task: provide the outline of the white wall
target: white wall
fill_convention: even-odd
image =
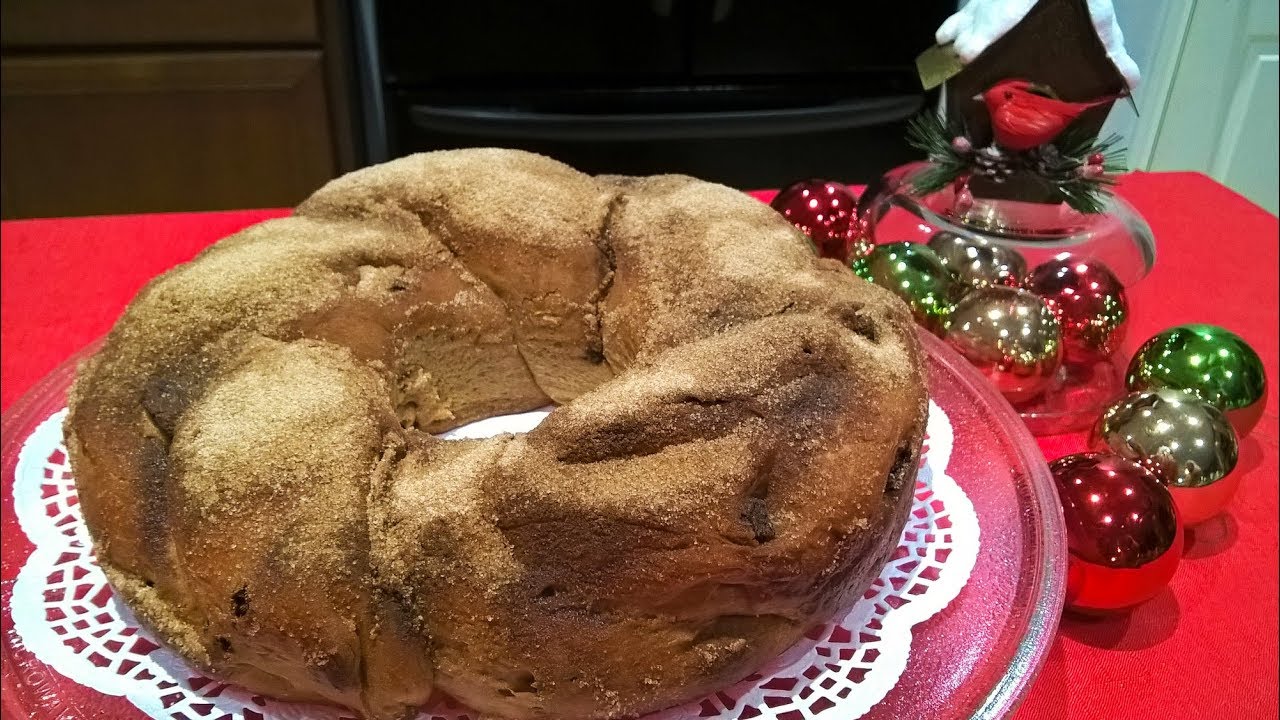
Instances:
[[[1102,136],[1115,132],[1122,136],[1129,148],[1129,166],[1135,169],[1147,169],[1150,152],[1149,142],[1144,148],[1134,144],[1135,140],[1141,142],[1140,120],[1158,115],[1163,102],[1162,91],[1164,77],[1170,70],[1162,64],[1176,64],[1177,53],[1169,48],[1162,48],[1161,37],[1165,32],[1170,13],[1176,14],[1181,3],[1152,0],[1113,0],[1117,18],[1124,36],[1126,49],[1137,64],[1142,74],[1142,81],[1134,92],[1134,98],[1138,111],[1127,101],[1116,103],[1103,129]]]
[[[1134,166],[1154,170],[1191,170],[1205,173],[1274,213],[1280,210],[1280,91],[1280,17],[1275,0],[1174,0],[1168,3],[1152,65],[1152,81],[1146,92],[1154,107],[1135,122],[1130,145],[1136,152]]]

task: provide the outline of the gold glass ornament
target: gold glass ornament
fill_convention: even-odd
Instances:
[[[927,244],[938,256],[944,265],[960,282],[977,287],[992,285],[1004,285],[1018,288],[1027,272],[1027,262],[1016,250],[975,236],[963,236],[941,230],[932,236]]]
[[[1000,286],[973,289],[951,312],[944,339],[967,359],[1012,403],[1025,401],[1041,393],[1050,382],[1060,363],[1061,351],[1060,325],[1053,313],[1038,296],[1022,290]]]
[[[1170,488],[1185,524],[1193,525],[1220,512],[1233,495],[1238,479],[1229,477],[1238,459],[1238,440],[1233,428],[1221,411],[1192,394],[1171,387],[1132,393],[1109,407],[1099,419],[1093,431],[1091,443],[1095,448],[1107,450],[1145,466]]]

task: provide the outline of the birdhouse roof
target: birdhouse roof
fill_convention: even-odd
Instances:
[[[1093,35],[1112,64],[1124,79],[1127,87],[1131,90],[1141,81],[1139,69],[1125,48],[1123,34],[1118,23],[1112,0],[1048,0],[973,0],[968,6],[950,16],[937,30],[936,37],[938,44],[950,47],[963,63],[969,63],[984,53],[998,40],[1016,27],[1018,35],[1027,29],[1018,26],[1034,9],[1037,13],[1054,12],[1044,6],[1068,4],[1076,6],[1073,14],[1080,18],[1082,8],[1087,18]],[[1084,31],[1079,22],[1071,22],[1069,27],[1063,26],[1063,30]]]

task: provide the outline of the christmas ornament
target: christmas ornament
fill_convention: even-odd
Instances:
[[[1094,426],[1091,444],[1095,449],[1104,449],[1143,465],[1170,488],[1186,525],[1193,525],[1220,512],[1234,493],[1239,478],[1228,478],[1237,461],[1238,452],[1236,435],[1230,424],[1218,409],[1189,393],[1171,388],[1132,393],[1109,407]]]
[[[1058,320],[1040,298],[1024,290],[999,286],[974,289],[952,308],[944,339],[965,357],[1012,403],[1030,400],[1044,390],[1057,370],[1060,360],[1060,332]]]
[[[1101,263],[1093,260],[1055,259],[1036,267],[1025,280],[1024,287],[1042,297],[1055,314],[1061,325],[1065,361],[1073,363],[1090,363],[1109,357],[1118,347],[1123,339],[1128,317],[1127,301],[1123,287],[1113,273]]]
[[[1240,438],[1246,437],[1260,418],[1266,402],[1266,380],[1263,365],[1257,353],[1238,335],[1219,327],[1201,324],[1189,324],[1168,329],[1151,338],[1140,347],[1130,362],[1125,382],[1131,391],[1166,387],[1187,390],[1224,411]]]
[[[1171,579],[1181,558],[1183,547],[1182,526],[1171,494],[1148,470],[1129,460],[1099,453],[1084,453],[1061,458],[1049,464],[1063,509],[1068,547],[1066,606],[1081,612],[1102,612],[1128,608],[1154,597]]]
[[[793,183],[778,193],[770,204],[812,240],[820,256],[846,262],[852,257],[863,255],[871,248],[868,242],[858,240],[856,217],[857,197],[841,183],[817,179],[811,179]]]
[[[1072,121],[1089,108],[1113,102],[1115,95],[1087,102],[1066,102],[1061,100],[1046,86],[1036,85],[1025,80],[1002,80],[980,96],[991,117],[992,127],[997,143],[1008,149],[1017,151],[1028,150],[1053,141]]]
[[[951,308],[961,289],[953,280],[940,259],[926,244],[900,242],[875,246],[868,255],[854,260],[851,267],[857,275],[895,293],[909,305],[917,322],[936,334],[942,332]]]
[[[1024,142],[1013,141],[1018,148],[1000,142],[1000,130],[996,129],[996,143],[979,148],[968,136],[958,132],[958,121],[948,125],[932,111],[925,111],[908,122],[907,143],[927,155],[927,167],[912,178],[911,188],[915,195],[925,196],[943,189],[956,182],[981,178],[1000,184],[1014,179],[1023,191],[1033,187],[1039,202],[1063,202],[1079,213],[1101,213],[1107,210],[1115,173],[1124,172],[1124,149],[1119,147],[1120,137],[1113,134],[1102,140],[1083,129],[1069,128],[1042,143],[1023,147]],[[972,205],[973,195],[967,183],[963,189],[967,197],[960,197],[961,190],[956,190],[956,213],[964,217]]]
[[[944,231],[934,234],[926,244],[935,251],[945,267],[961,282],[976,287],[995,285],[1019,286],[1026,271],[1026,262],[1016,250],[995,244],[984,238],[973,236],[962,236]]]

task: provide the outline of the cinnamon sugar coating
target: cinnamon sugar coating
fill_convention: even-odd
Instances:
[[[768,207],[728,188],[680,176],[593,178],[547,158],[518,151],[486,149],[425,153],[352,173],[327,184],[288,217],[248,228],[153,281],[136,298],[72,387],[66,433],[84,514],[108,577],[138,615],[187,658],[211,672],[267,694],[346,705],[380,720],[407,716],[438,689],[495,718],[627,718],[697,697],[741,679],[862,594],[896,545],[910,506],[927,404],[922,361],[910,316],[895,298],[811,253],[804,238]],[[445,442],[431,434],[492,415],[549,405],[559,405],[537,428],[523,435]]]

